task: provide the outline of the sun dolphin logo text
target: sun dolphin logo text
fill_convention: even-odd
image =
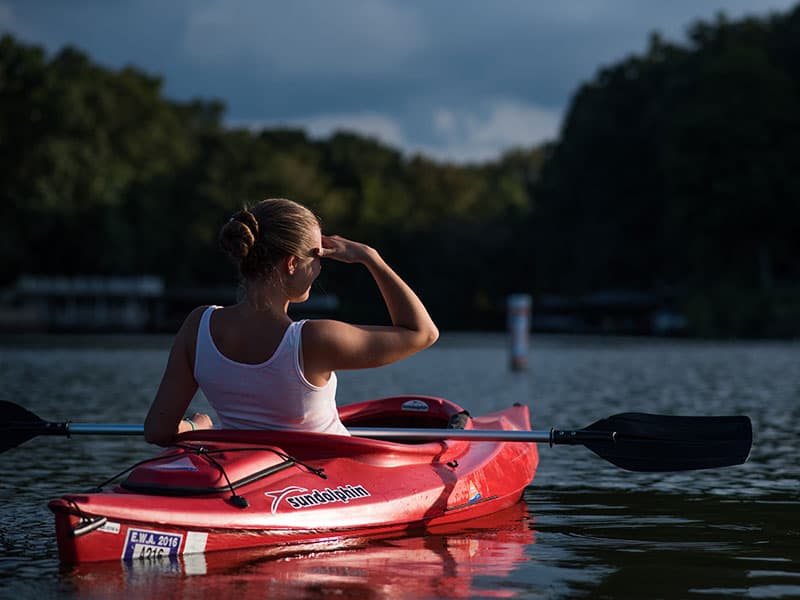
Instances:
[[[298,509],[338,502],[347,503],[351,500],[372,496],[362,485],[353,486],[347,485],[333,489],[328,487],[323,490],[314,489],[310,490],[296,486],[292,486],[276,491],[265,492],[265,495],[272,498],[271,513],[275,513],[281,501],[285,498],[292,508]],[[290,493],[308,492],[290,496]]]
[[[306,494],[296,496],[288,497],[287,501],[293,508],[298,509],[311,506],[316,506],[336,502],[348,503],[352,499],[362,498],[370,496],[369,492],[362,486],[348,486],[340,486],[335,489],[327,488],[324,490],[319,490],[315,489]]]

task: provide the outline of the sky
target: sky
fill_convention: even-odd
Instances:
[[[0,31],[55,52],[66,45],[77,46],[97,62],[113,69],[132,64],[164,79],[164,94],[175,101],[196,98],[224,101],[226,124],[260,129],[266,127],[299,127],[322,139],[341,129],[367,135],[409,154],[421,153],[437,160],[458,163],[491,161],[513,148],[531,147],[556,138],[573,94],[601,68],[645,51],[650,34],[655,31],[671,41],[681,42],[692,22],[713,20],[721,10],[730,19],[789,11],[797,0],[197,0],[0,0]]]

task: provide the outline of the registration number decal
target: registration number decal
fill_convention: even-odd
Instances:
[[[150,530],[145,530],[130,528],[127,532],[122,556],[122,560],[132,560],[179,556],[183,535]]]

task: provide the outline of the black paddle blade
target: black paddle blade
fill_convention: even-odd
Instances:
[[[640,413],[622,413],[596,422],[579,432],[592,432],[591,438],[600,432],[615,432],[614,440],[600,440],[592,439],[581,443],[601,457],[624,469],[643,472],[662,472],[714,468],[742,464],[748,459],[752,443],[752,426],[749,418],[745,416],[725,416],[721,417],[669,416]]]
[[[67,435],[66,423],[50,423],[46,422],[30,411],[12,402],[0,401],[0,453],[13,448],[38,435],[47,434],[51,435],[56,434]]]

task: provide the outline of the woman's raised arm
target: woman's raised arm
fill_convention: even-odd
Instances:
[[[323,247],[320,252],[321,257],[348,263],[362,263],[369,271],[375,281],[384,300],[392,322],[392,326],[362,326],[331,320],[310,321],[304,326],[303,339],[304,369],[307,375],[328,373],[338,369],[357,369],[374,367],[395,362],[431,346],[438,338],[439,332],[419,297],[391,268],[372,247],[337,236],[323,236]]]

